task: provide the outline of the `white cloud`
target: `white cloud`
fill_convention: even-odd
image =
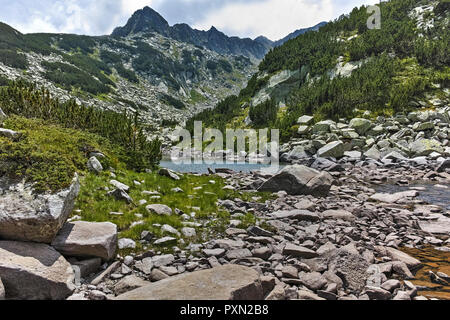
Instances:
[[[263,0],[258,2],[242,3],[231,3],[226,5],[221,9],[211,13],[205,18],[194,25],[197,29],[208,30],[212,25],[230,35],[235,35],[243,37],[255,37],[263,35],[273,40],[277,40],[298,29],[303,28],[310,27],[322,21],[329,21],[337,17],[343,13],[347,13],[356,6],[369,3],[377,3],[379,0],[354,0],[350,1],[336,0]]]
[[[377,3],[379,0],[114,0],[39,0],[0,0],[0,21],[7,23],[24,33],[41,32],[64,33],[72,33],[92,35],[99,35],[110,34],[115,27],[124,25],[128,19],[135,11],[148,5],[160,12],[170,23],[186,22],[197,28],[207,30],[213,25],[229,35],[237,35],[243,37],[253,37],[264,35],[274,40],[278,39],[297,29],[314,25],[321,21],[328,21],[344,13],[348,13],[354,7],[366,3]]]

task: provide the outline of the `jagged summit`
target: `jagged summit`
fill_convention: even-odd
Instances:
[[[147,6],[142,9],[135,12],[124,27],[118,27],[113,31],[112,36],[122,37],[140,32],[147,31],[154,31],[164,35],[168,35],[170,27],[168,23],[158,12]]]
[[[207,31],[196,30],[192,28],[187,24],[183,23],[170,26],[168,23],[159,13],[147,6],[140,10],[136,11],[128,21],[126,25],[122,27],[118,27],[113,31],[112,36],[119,37],[126,37],[141,32],[156,32],[167,37],[177,40],[204,47],[222,54],[228,54],[243,55],[251,58],[262,59],[269,49],[269,48],[257,41],[249,39],[242,39],[238,37],[229,37],[225,34],[213,26]]]

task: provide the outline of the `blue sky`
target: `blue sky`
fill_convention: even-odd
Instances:
[[[297,29],[311,26],[323,21],[328,21],[350,11],[356,6],[364,4],[375,4],[379,0],[205,0],[38,0],[0,0],[0,21],[7,23],[24,33],[39,32],[75,33],[79,34],[96,35],[110,34],[114,27],[124,25],[133,12],[148,5],[163,15],[171,25],[182,22],[187,23],[198,29],[207,30],[213,25],[220,30],[231,36],[249,37],[254,38],[260,35],[264,35],[273,40],[279,39]]]

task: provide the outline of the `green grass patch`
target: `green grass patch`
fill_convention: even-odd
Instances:
[[[239,192],[235,191],[223,190],[225,184],[224,180],[216,176],[200,176],[185,174],[179,182],[160,176],[156,173],[138,173],[127,170],[117,170],[115,179],[130,186],[129,195],[134,199],[134,204],[128,204],[123,201],[118,201],[106,195],[105,187],[114,188],[108,183],[112,179],[107,171],[100,175],[89,174],[82,179],[81,191],[76,204],[76,214],[81,216],[83,220],[95,222],[111,221],[117,225],[120,233],[120,238],[130,238],[136,241],[137,245],[136,252],[142,251],[143,247],[139,242],[141,233],[146,230],[152,232],[157,238],[165,236],[173,236],[179,239],[183,238],[185,245],[192,243],[201,243],[208,240],[213,236],[224,231],[229,224],[230,214],[224,209],[217,206],[218,199],[232,199],[239,198],[248,202],[257,195],[262,203],[273,197],[270,193]],[[169,224],[180,232],[183,227],[182,218],[175,213],[171,216],[162,216],[148,213],[145,208],[148,204],[165,204],[173,210],[178,209],[189,216],[195,211],[195,217],[187,221],[203,224],[208,221],[207,227],[196,227],[197,235],[194,239],[180,237],[163,233],[158,225]],[[255,224],[256,220],[254,214],[248,213],[240,219],[244,228]],[[154,196],[144,194],[143,191],[154,191],[159,192],[159,199],[151,198]],[[183,193],[176,193],[171,190],[176,187],[183,189]],[[147,200],[145,205],[138,205],[140,200]],[[124,215],[111,215],[110,212],[120,212]],[[141,185],[135,185],[134,181],[139,181]],[[135,222],[141,223],[133,226]]]
[[[12,116],[5,121],[4,127],[23,133],[20,141],[14,141],[4,138],[0,138],[0,176],[7,175],[13,178],[23,178],[27,181],[34,183],[36,192],[57,191],[69,186],[76,172],[85,172],[89,153],[97,150],[108,156],[109,161],[103,161],[104,165],[119,166],[117,151],[107,140],[96,135],[77,130],[63,128],[45,121],[36,119],[28,119],[16,116]]]
[[[192,104],[196,104],[201,103],[207,101],[207,100],[204,96],[194,89],[192,89],[190,93],[190,101]]]

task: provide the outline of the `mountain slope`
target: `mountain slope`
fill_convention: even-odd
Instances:
[[[148,34],[138,33],[127,38],[103,37],[94,37],[65,34],[23,34],[5,24],[0,24],[0,83],[6,83],[6,79],[22,79],[36,83],[47,88],[56,96],[65,101],[74,98],[80,103],[97,106],[107,110],[137,112],[150,126],[159,127],[163,124],[183,122],[186,118],[205,108],[215,104],[221,99],[240,90],[246,83],[249,77],[255,70],[255,66],[248,58],[241,56],[223,55],[207,49],[168,38],[158,33]]]
[[[203,112],[195,117],[211,126],[223,126],[217,119],[227,120],[229,126],[246,126],[250,124],[255,127],[267,126],[281,129],[284,141],[297,136],[297,119],[304,114],[313,115],[316,121],[327,119],[351,118],[366,111],[373,116],[403,113],[420,106],[433,107],[435,102],[449,103],[450,56],[449,47],[449,3],[445,1],[394,0],[381,3],[382,18],[382,29],[367,30],[367,21],[369,16],[365,7],[355,8],[351,13],[325,25],[317,32],[307,32],[270,51],[259,65],[259,71],[237,98],[228,99],[221,103],[216,110]]]
[[[156,32],[164,36],[180,41],[189,43],[197,46],[201,46],[222,54],[226,54],[243,55],[247,57],[258,59],[262,59],[269,49],[262,44],[249,38],[243,39],[236,37],[229,37],[219,31],[214,27],[207,31],[203,31],[192,29],[188,24],[177,24],[171,27],[165,19],[158,13],[148,6],[135,12],[125,26],[116,28],[111,35],[114,37],[125,37],[143,32]]]
[[[327,24],[327,22],[320,22],[320,23],[312,27],[308,28],[299,29],[291,33],[285,37],[273,43],[273,47],[277,47],[282,45],[288,41],[292,39],[296,38],[301,35],[307,32],[312,31],[318,31],[319,29]]]

